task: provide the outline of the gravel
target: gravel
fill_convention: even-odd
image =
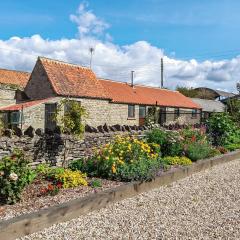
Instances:
[[[21,238],[22,240],[55,239],[53,240],[102,239],[205,239],[240,239],[240,160],[236,160],[193,175],[167,186],[156,189],[126,200],[110,205],[106,208],[96,211],[64,223],[57,224],[40,232]]]

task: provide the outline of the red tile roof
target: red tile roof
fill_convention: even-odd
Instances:
[[[29,79],[30,75],[30,73],[18,71],[2,69],[0,69],[0,84],[7,84],[16,85],[21,87],[25,87]]]
[[[39,104],[44,103],[51,99],[52,98],[47,98],[49,99],[44,99],[31,101],[20,103],[4,107],[2,107],[1,106],[0,111],[18,111],[22,109],[23,107],[23,109],[34,106]]]
[[[46,72],[54,90],[56,94],[64,96],[81,97],[101,98],[106,99],[107,95],[103,87],[100,83],[91,69],[84,67],[67,63],[46,58],[41,57],[39,58]]]
[[[163,89],[138,85],[134,85],[134,87],[126,83],[118,82],[104,79],[100,79],[100,81],[108,95],[112,100],[112,102],[121,103],[127,103],[147,105],[153,105],[173,107],[191,108],[195,108],[200,109],[200,105],[193,102],[190,98],[186,97],[177,91]]]

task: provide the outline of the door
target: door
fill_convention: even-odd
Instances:
[[[146,106],[139,106],[139,126],[143,126],[145,124],[146,110]]]
[[[53,130],[51,131],[55,130],[56,126],[56,121],[54,119],[54,115],[56,112],[57,108],[57,104],[56,103],[52,103],[50,104],[45,104],[45,131],[48,130]]]
[[[159,113],[159,123],[162,127],[166,122],[166,108],[165,107],[161,107]]]

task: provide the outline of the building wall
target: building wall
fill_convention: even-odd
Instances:
[[[46,99],[44,98],[54,97],[55,95],[53,91],[52,87],[49,81],[46,73],[40,61],[38,60],[34,68],[30,78],[24,90],[27,96],[31,99]]]
[[[128,119],[128,104],[122,104],[110,103],[106,100],[91,99],[83,98],[75,98],[74,100],[80,101],[81,105],[85,107],[88,113],[88,117],[86,119],[86,124],[95,127],[106,124],[110,126],[116,124],[133,126],[134,125],[139,125],[139,105],[135,105],[135,119]],[[40,128],[45,129],[45,103],[59,103],[62,98],[58,97],[48,100],[47,102],[30,107],[23,110],[24,118],[23,129],[25,129],[31,125],[34,129]],[[185,116],[187,123],[191,124],[200,123],[200,114],[197,114],[196,118],[192,118],[192,109],[180,109],[180,116]],[[174,108],[167,108],[168,115],[167,113],[166,117],[167,123],[174,121]]]
[[[14,104],[16,103],[15,94],[16,90],[12,89],[10,89],[3,87],[0,86],[0,107],[8,106],[9,105]]]

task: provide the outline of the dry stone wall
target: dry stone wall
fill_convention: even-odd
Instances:
[[[64,141],[67,137],[69,145],[69,150],[68,159],[69,161],[81,158],[82,157],[87,157],[92,155],[95,149],[113,140],[116,135],[134,135],[138,137],[142,137],[144,133],[144,130],[134,130],[129,128],[129,132],[122,126],[117,126],[112,131],[109,127],[103,126],[98,130],[89,128],[90,132],[85,133],[84,139],[80,140],[69,136],[58,134],[60,133],[43,134],[43,132],[40,128],[35,131],[33,128],[30,128],[25,131],[25,135],[19,136],[13,135],[9,129],[5,134],[9,136],[0,137],[0,159],[4,156],[9,155],[15,148],[22,149],[25,153],[28,158],[32,161],[30,165],[35,166],[41,163],[49,163],[57,166],[61,166],[64,156]],[[117,128],[121,130],[119,132]]]

